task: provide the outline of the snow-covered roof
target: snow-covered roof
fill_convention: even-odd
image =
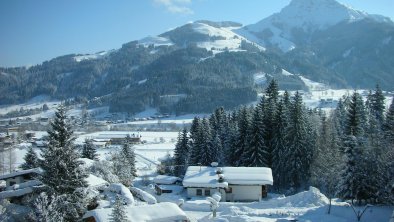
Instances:
[[[1,192],[0,193],[0,199],[3,199],[13,197],[17,197],[25,195],[33,192],[33,188],[31,187],[26,187],[26,188],[15,190],[9,190]]]
[[[0,176],[0,180],[4,180],[10,178],[23,175],[34,173],[39,174],[43,173],[42,172],[41,168],[32,168],[34,169],[22,170],[18,171],[8,174],[7,174]]]
[[[129,206],[125,207],[125,211],[127,215],[127,219],[130,221],[147,222],[162,222],[181,221],[188,220],[187,216],[176,204],[168,202],[164,202],[151,205]],[[87,212],[83,217],[84,218],[94,217],[96,222],[102,222],[110,220],[110,215],[112,211],[112,208],[104,208],[102,209],[98,209]]]
[[[154,182],[157,184],[166,184],[168,185],[173,184],[177,181],[181,181],[182,180],[178,177],[165,175],[159,175],[154,178]]]
[[[216,171],[219,168],[213,167],[189,166],[186,172],[183,182],[184,187],[226,187],[230,184],[237,185],[272,185],[273,181],[272,172],[270,168],[262,167],[223,167],[221,174],[224,178],[223,182],[219,182],[219,177]]]
[[[41,181],[37,180],[29,180],[29,181],[17,184],[15,184],[6,188],[6,190],[14,190],[23,189],[29,187],[37,186],[42,184]]]

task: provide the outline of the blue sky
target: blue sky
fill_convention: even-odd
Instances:
[[[123,43],[142,38],[149,35],[157,35],[170,29],[184,24],[188,22],[203,19],[218,21],[230,20],[248,24],[254,23],[278,11],[288,4],[291,0],[112,0],[1,0],[0,5],[0,66],[5,67],[37,64],[57,56],[74,53],[92,53],[104,50],[120,48]],[[386,15],[394,21],[394,0],[341,0],[346,4],[369,13]]]

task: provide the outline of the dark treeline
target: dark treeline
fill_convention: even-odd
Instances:
[[[209,166],[211,162],[217,162],[222,166],[269,167],[273,170],[274,183],[273,190],[282,193],[293,193],[304,189],[311,185],[318,187],[328,196],[361,201],[387,203],[393,202],[393,189],[394,167],[393,162],[394,146],[394,104],[392,103],[389,110],[385,113],[384,97],[379,87],[369,95],[365,103],[360,95],[356,92],[340,100],[337,108],[328,114],[316,109],[308,109],[304,104],[299,91],[292,96],[287,92],[279,96],[277,81],[273,80],[265,90],[265,95],[256,106],[248,107],[243,107],[235,111],[227,112],[222,108],[217,108],[209,118],[200,118],[196,117],[193,121],[189,132],[185,129],[180,133],[173,158],[169,158],[162,165],[171,167],[163,167],[164,171],[182,177],[188,165],[198,165]]]

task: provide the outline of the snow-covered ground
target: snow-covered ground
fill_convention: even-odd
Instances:
[[[287,197],[271,193],[268,198],[259,202],[237,202],[233,203],[229,202],[221,202],[217,214],[217,218],[213,220],[209,202],[204,198],[193,198],[189,200],[186,197],[185,192],[180,186],[176,188],[174,193],[157,196],[154,192],[153,186],[142,183],[147,177],[151,184],[153,178],[156,174],[156,166],[160,161],[160,159],[169,155],[173,155],[173,151],[175,147],[175,140],[178,136],[178,132],[140,132],[118,131],[102,131],[104,132],[87,133],[78,132],[77,136],[76,143],[82,143],[85,138],[93,138],[103,134],[112,134],[133,133],[140,134],[145,143],[143,144],[134,145],[136,156],[138,177],[135,180],[135,186],[155,196],[158,202],[172,202],[177,204],[184,202],[181,207],[192,221],[199,221],[203,222],[207,221],[264,222],[276,221],[277,222],[294,221],[315,222],[313,221],[332,222],[350,222],[357,221],[354,212],[349,204],[336,199],[333,203],[331,214],[327,214],[329,200],[315,188]],[[366,222],[381,222],[388,221],[394,208],[393,206],[374,206],[367,209],[361,221]],[[24,143],[18,146],[14,151],[16,158],[16,164],[23,164],[23,157],[26,153],[28,144]],[[111,153],[120,148],[120,147],[113,146],[108,148],[102,148],[98,149],[99,159],[107,159]],[[45,135],[44,131],[35,133],[40,136]],[[34,150],[39,154],[39,149]],[[362,210],[362,208],[357,208],[357,210]]]

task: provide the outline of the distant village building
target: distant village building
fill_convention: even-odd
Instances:
[[[160,195],[164,193],[172,193],[177,190],[179,190],[180,186],[178,184],[182,181],[179,177],[163,175],[159,175],[154,178],[155,187],[155,191],[157,195]]]
[[[122,134],[101,134],[94,138],[93,140],[99,142],[106,142],[106,145],[123,145],[128,140],[129,143],[136,144],[141,143],[141,135],[136,133],[126,133]]]
[[[209,196],[218,190],[222,196],[221,201],[258,201],[267,196],[268,185],[273,185],[272,169],[264,167],[211,167],[189,166],[187,169],[183,182],[183,186],[187,189],[187,197],[204,196]]]

